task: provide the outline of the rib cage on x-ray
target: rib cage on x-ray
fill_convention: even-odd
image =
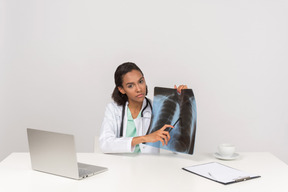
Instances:
[[[176,89],[160,88],[156,87],[154,91],[153,112],[152,120],[148,132],[149,133],[156,131],[162,127],[166,124],[170,124],[172,125],[179,119],[178,123],[175,126],[170,132],[171,138],[167,146],[162,146],[161,142],[151,143],[146,143],[155,147],[159,147],[173,151],[191,154],[193,154],[195,140],[196,126],[196,105],[194,95],[192,90],[188,89],[182,90],[181,94],[178,94]]]

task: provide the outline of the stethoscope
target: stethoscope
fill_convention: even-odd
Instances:
[[[125,112],[126,104],[124,104],[122,110],[122,117],[120,129],[120,137],[124,136],[123,135],[123,124]],[[142,110],[141,113],[141,117],[143,117],[143,112],[148,106],[149,105],[152,111],[152,106],[148,98],[145,97],[146,101],[146,105],[145,106]]]

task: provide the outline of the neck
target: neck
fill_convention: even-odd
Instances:
[[[143,102],[137,103],[139,102],[130,102],[129,100],[128,106],[132,115],[133,119],[135,119],[137,117],[141,110]]]
[[[139,110],[140,111],[142,107],[143,102],[138,102],[140,103],[136,102],[133,102],[129,101],[128,106],[131,111],[131,109],[134,110]]]

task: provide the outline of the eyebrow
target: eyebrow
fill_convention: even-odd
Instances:
[[[126,83],[126,86],[132,84],[134,84],[134,82],[130,82]],[[142,80],[143,78],[144,80],[144,76],[142,76],[138,81]]]

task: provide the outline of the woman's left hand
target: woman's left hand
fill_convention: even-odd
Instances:
[[[175,84],[174,87],[176,90],[177,88],[177,92],[180,93],[181,93],[182,88],[183,89],[187,89],[187,85],[179,85],[178,88]]]

